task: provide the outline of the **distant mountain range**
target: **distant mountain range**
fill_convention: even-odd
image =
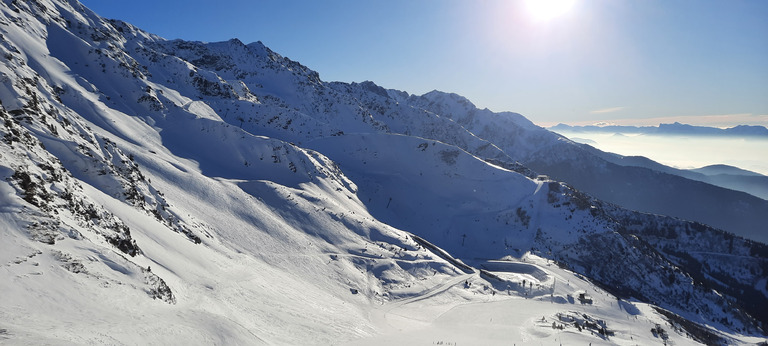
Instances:
[[[703,167],[695,169],[689,169],[691,171],[703,174],[709,176],[725,175],[738,176],[751,176],[756,177],[765,176],[759,173],[727,165],[721,164],[714,165],[710,165]]]
[[[624,133],[658,135],[677,135],[700,136],[726,136],[755,137],[768,138],[768,128],[763,126],[741,125],[725,129],[712,127],[688,125],[677,122],[670,124],[661,124],[658,126],[623,126],[615,125],[599,126],[595,125],[579,126],[573,126],[562,123],[548,128],[550,130],[556,132],[560,131],[575,132]]]
[[[584,147],[588,150],[608,161],[623,166],[642,167],[699,181],[733,190],[744,192],[768,201],[768,176],[758,173],[727,165],[713,165],[696,169],[679,169],[663,165],[642,156],[626,156],[603,152],[591,147]],[[600,146],[594,139],[579,137],[579,133],[586,137],[593,133],[610,134],[621,137],[627,134],[640,134],[654,136],[680,136],[720,138],[736,138],[768,140],[768,129],[761,126],[738,126],[726,129],[686,125],[676,123],[672,124],[662,124],[656,127],[614,126],[572,126],[561,124],[549,129],[566,135],[575,142],[592,146]],[[675,214],[679,216],[688,217],[681,214]],[[607,197],[602,196],[607,199],[617,201]],[[648,210],[641,207],[637,206],[643,210]]]
[[[602,152],[537,126],[520,114],[479,109],[463,96],[437,91],[418,96],[369,83],[324,82],[318,73],[257,43],[245,44],[236,39],[212,43],[164,39],[121,21],[104,19],[75,0],[0,1],[0,303],[0,342],[19,344],[340,344],[382,337],[385,343],[457,344],[453,336],[469,344],[596,343],[750,344],[763,341],[768,329],[768,200],[689,178],[659,163]],[[690,173],[701,176],[744,174],[721,166]]]
[[[760,198],[764,200],[768,200],[768,176],[736,167],[725,165],[712,165],[703,167],[696,169],[680,169],[666,166],[642,156],[626,156],[603,152],[591,147],[586,150],[592,150],[608,161],[624,166],[647,168],[656,171],[674,175],[697,181],[703,182],[736,191],[747,193]]]

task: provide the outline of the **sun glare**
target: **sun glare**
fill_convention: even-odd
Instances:
[[[570,11],[576,0],[526,0],[526,6],[529,13],[532,18],[537,21],[547,21],[563,15]]]

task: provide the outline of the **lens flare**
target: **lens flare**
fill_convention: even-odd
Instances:
[[[537,21],[547,21],[563,15],[569,12],[576,2],[575,0],[526,0],[526,6],[530,16]]]

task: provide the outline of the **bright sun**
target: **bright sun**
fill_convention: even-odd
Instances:
[[[573,7],[575,0],[526,0],[526,6],[529,13],[534,20],[539,21],[547,21],[565,14]]]

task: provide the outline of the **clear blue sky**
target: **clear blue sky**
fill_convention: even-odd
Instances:
[[[572,123],[601,120],[633,119],[624,121],[642,123],[643,118],[678,120],[689,123],[724,125],[739,123],[768,125],[768,0],[575,0],[568,12],[546,21],[535,18],[525,1],[499,0],[221,0],[81,0],[84,4],[104,17],[124,20],[163,37],[205,41],[221,41],[236,37],[246,43],[259,40],[277,52],[318,71],[323,80],[348,82],[370,80],[385,87],[421,94],[434,89],[461,94],[483,109],[516,111],[541,124],[561,122]]]

